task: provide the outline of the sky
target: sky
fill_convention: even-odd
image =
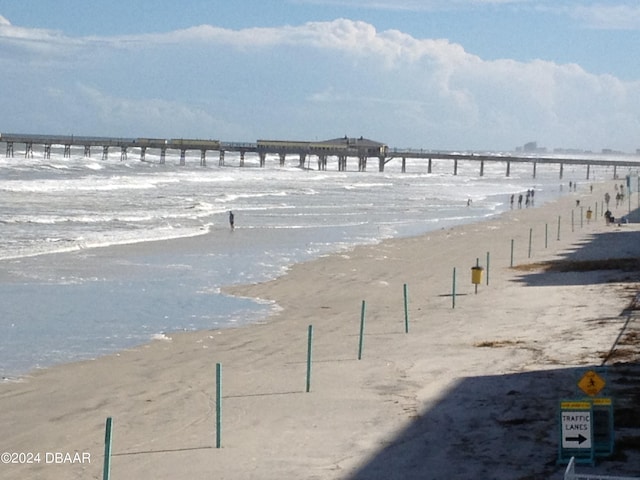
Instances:
[[[314,140],[362,136],[394,147],[442,150],[512,150],[532,140],[549,149],[572,148],[598,152],[606,148],[635,154],[640,147],[640,2],[636,0],[208,0],[108,0],[0,0],[0,132],[123,137],[195,138],[254,143],[257,139]]]

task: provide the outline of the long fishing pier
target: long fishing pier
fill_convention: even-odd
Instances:
[[[92,149],[100,149],[103,160],[107,160],[111,149],[119,151],[121,161],[128,160],[129,151],[138,150],[140,161],[146,161],[146,154],[149,148],[160,152],[160,164],[165,164],[167,150],[180,151],[180,165],[186,165],[187,151],[200,151],[200,166],[206,166],[208,152],[218,152],[218,166],[224,166],[226,152],[239,153],[241,167],[245,166],[245,157],[248,152],[258,156],[260,167],[265,167],[267,155],[278,155],[280,166],[285,166],[287,156],[297,156],[299,168],[307,168],[311,157],[316,157],[318,170],[326,170],[329,157],[338,157],[338,171],[347,171],[347,158],[358,158],[358,171],[366,171],[368,159],[377,159],[379,172],[383,172],[386,164],[395,159],[402,161],[401,172],[406,172],[407,159],[426,161],[428,173],[432,173],[434,160],[447,160],[453,162],[453,174],[458,175],[458,162],[463,161],[479,162],[479,176],[484,176],[486,162],[499,162],[506,165],[506,176],[510,176],[512,163],[526,163],[532,165],[532,174],[535,179],[538,164],[554,164],[559,166],[559,175],[562,179],[565,164],[586,166],[586,178],[590,179],[591,166],[602,166],[613,167],[616,178],[618,167],[640,168],[640,157],[628,155],[553,157],[554,156],[471,153],[456,153],[425,150],[391,148],[382,143],[360,137],[356,138],[343,137],[330,140],[313,142],[276,140],[258,140],[253,143],[195,139],[125,138],[1,133],[0,141],[6,144],[6,157],[14,157],[16,144],[24,146],[24,158],[34,158],[34,145],[41,145],[44,158],[49,160],[53,146],[62,147],[64,158],[70,158],[72,148],[83,148],[85,158],[91,157]]]

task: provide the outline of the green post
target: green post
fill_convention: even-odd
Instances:
[[[452,289],[452,308],[455,308],[456,300],[456,269],[454,266],[453,270]]]
[[[531,258],[532,246],[532,233],[533,229],[531,227],[529,233],[528,253],[528,258]]]
[[[103,480],[109,480],[110,478],[111,455],[112,439],[112,417],[107,417],[106,421],[105,434],[104,464],[103,473]]]
[[[358,360],[362,359],[363,341],[365,322],[365,302],[364,300],[362,301],[361,312],[360,330],[359,343]]]
[[[222,367],[220,363],[217,363],[216,366],[216,448],[221,448],[221,428],[222,406]]]
[[[478,288],[478,284],[476,284],[478,283],[474,284],[475,290],[474,288],[475,292],[473,293],[477,294]],[[476,261],[476,268],[479,268],[480,264],[479,266],[479,258],[477,258]]]
[[[312,325],[309,325],[308,330],[308,340],[307,359],[307,363],[306,386],[306,392],[310,392],[311,380],[312,351],[313,327]]]
[[[404,302],[404,307],[405,329],[405,333],[409,333],[409,327],[408,306],[408,294],[407,285],[406,282],[403,286]]]
[[[549,248],[548,247],[548,223],[545,223],[545,249]]]
[[[575,218],[574,220],[575,214],[575,210],[572,209],[571,214],[571,231],[574,232],[575,230],[574,226],[575,222]]]
[[[558,216],[557,229],[557,241],[560,241],[560,232],[561,220],[561,216]]]
[[[488,287],[489,283],[489,279],[490,263],[490,252],[487,252],[486,257],[486,284]]]
[[[513,267],[514,257],[514,239],[511,239],[511,246],[510,261],[510,265],[511,269]]]

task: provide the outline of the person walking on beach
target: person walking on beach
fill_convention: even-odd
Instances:
[[[234,215],[232,211],[229,211],[229,219],[230,229],[233,230],[234,230]]]

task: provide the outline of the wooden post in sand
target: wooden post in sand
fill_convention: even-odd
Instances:
[[[404,307],[405,329],[405,333],[409,333],[409,329],[408,308],[408,296],[407,285],[406,282],[403,286],[404,303]]]
[[[103,476],[103,480],[110,480],[111,451],[112,441],[112,417],[107,417],[106,421],[105,434],[105,442],[104,459]]]
[[[365,302],[363,299],[361,309],[360,334],[359,337],[359,343],[358,360],[362,359],[363,341],[364,332],[365,318]]]
[[[532,248],[532,236],[533,228],[530,228],[529,233],[528,253],[528,258],[531,258]]]
[[[220,363],[217,363],[216,366],[216,448],[221,448],[221,419],[222,413],[221,409],[222,389],[222,367]]]
[[[308,339],[307,360],[307,364],[306,385],[306,392],[310,392],[311,378],[312,349],[313,326],[309,324],[308,331]]]
[[[558,216],[557,231],[557,241],[560,241],[560,232],[561,220],[561,216]]]

